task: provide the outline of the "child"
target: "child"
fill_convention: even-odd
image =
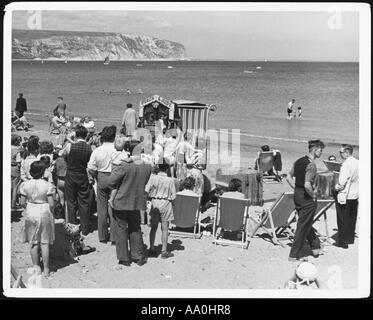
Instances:
[[[158,227],[158,223],[161,222],[162,236],[162,247],[161,258],[165,259],[175,256],[167,250],[169,222],[174,220],[172,203],[176,196],[176,191],[173,179],[167,176],[167,172],[170,166],[163,160],[159,165],[159,171],[158,175],[152,174],[145,188],[146,191],[152,203],[150,213],[151,220],[150,241],[150,248],[148,254],[149,257],[156,257],[157,255],[154,245],[156,232]]]
[[[53,183],[53,178],[51,168],[51,161],[49,156],[47,155],[43,156],[40,159],[41,162],[44,163],[45,167],[44,176],[43,174],[43,179],[51,183]]]
[[[318,280],[317,275],[318,271],[314,264],[307,262],[301,262],[296,269],[294,274],[285,284],[285,289],[316,289],[314,288],[321,289],[323,284]]]
[[[115,139],[114,146],[117,152],[114,152],[111,158],[111,162],[112,170],[121,165],[124,161],[129,160],[130,153],[128,152],[128,148],[129,144],[127,143],[127,139],[124,137],[118,137]],[[108,201],[111,208],[113,208],[113,202],[117,193],[118,189],[113,189],[111,192],[110,197]]]
[[[54,240],[54,219],[52,213],[54,202],[53,198],[55,193],[55,187],[50,183],[44,180],[43,177],[45,169],[45,164],[41,161],[35,161],[31,163],[30,172],[32,179],[25,182],[20,186],[21,204],[26,207],[24,213],[25,218],[21,236],[23,242],[28,242],[30,245],[30,251],[32,260],[35,270],[40,270],[40,256],[39,252],[41,247],[42,258],[44,269],[44,276],[49,277],[49,245],[53,244]]]
[[[302,109],[300,105],[298,108],[298,118],[301,119],[302,117]]]

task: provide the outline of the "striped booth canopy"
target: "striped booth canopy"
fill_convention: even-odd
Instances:
[[[209,119],[209,115],[210,111],[216,111],[216,105],[209,105],[193,101],[185,100],[172,100],[175,107],[175,112],[179,115],[181,123],[181,127],[183,132],[191,132],[193,137],[192,144],[195,144],[197,137],[206,139],[207,135]]]

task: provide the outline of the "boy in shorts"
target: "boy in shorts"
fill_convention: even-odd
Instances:
[[[170,166],[163,160],[159,165],[159,174],[152,174],[145,188],[145,190],[151,200],[150,221],[151,219],[150,242],[150,246],[148,254],[149,257],[156,257],[157,255],[154,245],[156,233],[158,227],[158,223],[161,222],[162,236],[162,247],[161,258],[165,259],[175,256],[170,252],[167,249],[169,222],[174,220],[172,203],[176,197],[176,190],[174,180],[170,177],[167,176],[167,172]]]

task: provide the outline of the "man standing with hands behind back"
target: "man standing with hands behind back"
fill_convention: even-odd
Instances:
[[[320,252],[320,241],[312,227],[314,216],[316,212],[317,206],[316,192],[313,187],[317,171],[317,168],[314,160],[321,157],[322,152],[325,146],[323,142],[319,140],[310,140],[308,144],[309,153],[295,162],[287,177],[287,181],[294,190],[294,201],[298,216],[297,226],[293,242],[289,256],[289,261],[306,261],[305,247],[306,239],[311,248],[313,256],[317,257]]]
[[[334,188],[338,192],[337,196],[336,207],[338,231],[338,242],[336,246],[346,249],[348,248],[348,244],[353,244],[354,242],[356,224],[358,208],[359,188],[359,161],[352,156],[353,148],[351,145],[343,144],[340,150],[341,157],[344,161],[342,164],[339,175],[338,183]]]

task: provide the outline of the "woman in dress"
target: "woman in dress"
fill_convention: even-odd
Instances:
[[[54,205],[54,200],[55,188],[53,184],[44,180],[43,177],[45,169],[45,164],[41,161],[34,161],[30,167],[30,171],[31,179],[23,183],[20,187],[21,205],[25,206],[24,217],[25,218],[22,230],[21,241],[30,243],[30,250],[32,262],[37,273],[41,273],[40,262],[40,249],[41,249],[43,265],[44,269],[43,272],[45,276],[49,276],[49,245],[53,244],[55,235],[54,232],[54,219],[51,213]]]

